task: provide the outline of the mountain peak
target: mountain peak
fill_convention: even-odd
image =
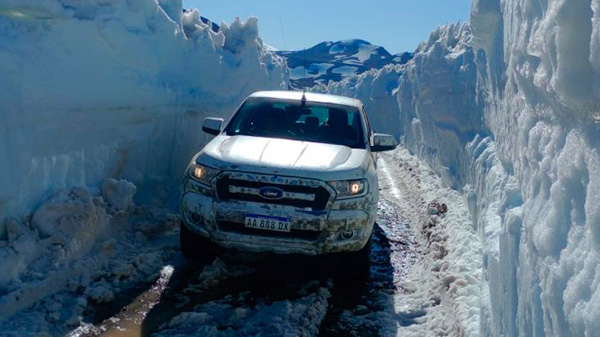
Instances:
[[[369,42],[361,39],[350,39],[346,40],[342,40],[334,43],[346,44],[353,45],[351,44],[368,45],[373,45]]]
[[[331,80],[338,81],[353,74],[359,74],[371,69],[378,69],[390,64],[404,64],[411,58],[413,54],[407,53],[392,56],[384,47],[373,45],[367,41],[359,39],[350,39],[338,41],[325,41],[305,50],[295,51],[278,51],[277,54],[286,58],[290,72],[291,85],[296,88],[307,86],[313,86],[320,83],[327,83]]]

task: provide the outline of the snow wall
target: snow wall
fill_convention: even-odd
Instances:
[[[251,18],[244,22],[238,19],[215,32],[202,22],[198,10],[183,12],[181,0],[2,0],[0,4],[0,267],[0,321],[81,279],[81,285],[89,285],[88,279],[110,260],[110,254],[88,254],[96,249],[114,245],[109,236],[116,231],[126,236],[133,231],[138,239],[144,240],[144,234],[135,232],[135,225],[122,225],[123,217],[138,210],[131,206],[132,199],[148,207],[159,206],[176,210],[180,182],[185,168],[193,154],[209,139],[200,129],[205,116],[228,117],[245,96],[256,90],[287,88],[289,77],[285,62],[266,49],[258,35],[257,19]],[[151,222],[153,231],[160,231],[162,225]]]
[[[389,111],[396,111],[398,107],[395,91],[398,87],[398,79],[401,73],[403,67],[399,65],[389,65],[379,70],[375,69],[359,74],[353,74],[342,81],[338,82],[330,81],[328,85],[317,85],[310,90],[326,92],[338,95],[352,97],[357,97],[361,98],[373,124],[372,127],[379,132],[393,134],[398,138],[401,134],[400,121],[398,117],[398,113],[389,113]]]
[[[596,0],[566,0],[544,1],[516,0],[474,0],[470,24],[441,26],[418,48],[413,59],[401,71],[397,88],[391,91],[398,103],[384,113],[395,114],[400,121],[400,134],[407,147],[429,163],[448,185],[464,191],[472,212],[474,226],[483,244],[484,271],[482,282],[483,303],[477,335],[488,336],[595,336],[600,329],[600,89],[600,2]],[[329,91],[355,94],[369,105],[371,92],[381,92],[374,73],[360,86],[351,81],[329,85]],[[390,118],[375,114],[374,119]]]
[[[143,203],[177,205],[176,188],[189,160],[208,138],[201,131],[202,119],[207,116],[227,117],[246,95],[258,89],[286,89],[289,77],[284,61],[267,50],[259,37],[256,17],[243,22],[236,18],[231,25],[224,24],[217,34],[201,21],[198,10],[183,12],[181,0],[2,0],[0,4],[0,239],[6,239],[6,218],[22,217],[35,209],[59,189],[75,186],[99,187],[106,177],[130,180],[137,186],[136,198]]]

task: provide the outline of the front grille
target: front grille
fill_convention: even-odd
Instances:
[[[216,185],[217,195],[219,199],[224,201],[235,200],[264,203],[283,205],[288,205],[301,208],[311,208],[315,211],[324,210],[326,207],[330,197],[329,191],[322,186],[306,186],[294,185],[274,184],[265,182],[234,179],[224,176],[217,179]],[[239,188],[241,191],[245,188],[250,189],[259,189],[263,187],[276,187],[291,194],[302,195],[311,197],[299,198],[285,198],[276,200],[263,198],[259,195],[248,193],[230,193],[230,187]]]
[[[302,230],[293,229],[289,232],[281,232],[265,230],[250,228],[245,227],[245,225],[240,223],[221,221],[219,221],[218,224],[220,230],[226,232],[248,235],[268,237],[279,238],[289,238],[300,239],[310,241],[316,241],[321,233],[320,231]]]

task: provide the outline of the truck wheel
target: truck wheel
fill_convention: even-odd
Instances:
[[[183,257],[189,260],[197,260],[205,262],[210,262],[214,257],[214,252],[212,246],[213,244],[206,238],[193,232],[186,227],[182,222],[180,225],[180,247]]]
[[[368,280],[370,276],[371,256],[371,247],[372,249],[371,239],[370,239],[361,250],[342,254],[340,266],[341,268],[340,272],[341,276],[352,278],[356,280]]]

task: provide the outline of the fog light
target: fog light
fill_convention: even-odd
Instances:
[[[343,230],[341,233],[341,238],[345,240],[347,240],[353,237],[354,235],[354,231],[352,230]]]

